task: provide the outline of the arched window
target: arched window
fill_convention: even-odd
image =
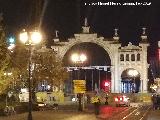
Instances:
[[[120,61],[124,61],[124,54],[120,54]]]
[[[137,61],[140,61],[140,54],[138,52],[137,57]]]
[[[131,61],[135,61],[135,54],[131,54]]]
[[[129,61],[129,54],[126,54],[126,61]]]

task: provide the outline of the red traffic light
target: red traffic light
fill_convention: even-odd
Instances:
[[[105,87],[109,87],[110,86],[110,82],[106,81],[105,80],[104,85]]]
[[[102,85],[102,89],[106,92],[110,92],[111,85],[111,81],[107,80],[104,80],[101,85]]]

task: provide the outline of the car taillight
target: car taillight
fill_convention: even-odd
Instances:
[[[115,98],[115,102],[118,102],[118,98]]]

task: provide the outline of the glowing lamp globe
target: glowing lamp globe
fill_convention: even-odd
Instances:
[[[36,32],[32,32],[31,35],[31,39],[33,44],[37,44],[41,42],[42,38],[42,36],[39,32],[35,31]]]

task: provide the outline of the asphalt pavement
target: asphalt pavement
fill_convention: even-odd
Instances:
[[[151,110],[148,115],[147,118],[147,120],[160,120],[160,110]]]
[[[76,112],[69,112],[55,111],[51,110],[53,111],[42,111],[32,112],[33,120],[90,120],[88,119],[93,120],[98,120],[96,116],[94,114],[90,113],[79,112],[75,111]],[[0,117],[0,120],[27,120],[27,117],[28,113],[22,113],[24,114],[20,114],[6,117]]]
[[[103,111],[101,113],[99,116],[97,116],[94,114],[94,110],[93,109],[91,110],[87,110],[86,108],[86,110],[82,112],[78,112],[73,106],[72,111],[70,110],[71,111],[65,110],[63,112],[62,108],[61,110],[54,110],[40,111],[36,111],[32,112],[33,118],[33,120],[105,120],[107,119],[105,115],[105,114],[102,113]],[[2,116],[1,115],[0,120],[27,120],[28,113],[24,113],[22,114],[18,114],[10,116]],[[148,113],[146,117],[142,120],[160,120],[160,110],[153,110],[151,109]],[[108,107],[103,109],[106,110],[104,111],[108,110],[111,112],[111,111],[115,111],[117,109],[110,107]],[[120,111],[122,111],[126,108],[120,107],[122,108],[119,108]]]

